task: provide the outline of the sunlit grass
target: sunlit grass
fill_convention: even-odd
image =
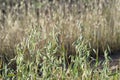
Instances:
[[[82,6],[76,3],[70,5],[66,2],[62,4],[55,1],[52,3],[45,2],[38,4],[37,8],[40,8],[40,12],[39,16],[40,17],[36,16],[35,9],[36,5],[35,4],[31,7],[29,4],[27,15],[24,10],[25,6],[21,3],[22,5],[20,9],[22,14],[16,15],[17,12],[14,13],[10,12],[5,15],[5,21],[0,26],[0,62],[0,66],[1,78],[5,79],[30,80],[42,79],[44,80],[49,79],[54,80],[62,80],[66,79],[71,80],[80,80],[78,79],[87,80],[118,80],[120,77],[119,69],[113,72],[110,70],[109,63],[110,58],[109,58],[108,54],[115,51],[119,50],[120,43],[119,36],[120,32],[119,21],[119,13],[118,9],[119,5],[114,5],[118,3],[116,2],[109,1],[108,4],[101,0],[101,2],[97,3],[96,0],[89,1],[85,2],[86,1],[79,0],[78,3],[80,3]],[[102,68],[98,66],[101,64],[98,60],[99,55],[103,54],[106,60],[102,64]],[[96,59],[92,58],[91,54],[96,55]],[[15,11],[17,7],[13,8],[13,12]],[[95,60],[95,63],[92,62]]]

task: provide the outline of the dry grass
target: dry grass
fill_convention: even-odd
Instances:
[[[43,79],[48,79],[48,75],[50,79],[57,79],[59,74],[59,79],[87,79],[92,80],[92,78],[99,79],[104,79],[104,77],[107,79],[115,79],[119,78],[119,73],[117,72],[113,75],[108,66],[109,59],[107,58],[108,54],[104,53],[105,57],[104,68],[100,70],[102,74],[97,73],[97,69],[93,70],[90,67],[90,60],[88,63],[87,59],[89,58],[89,51],[93,50],[101,55],[105,50],[109,47],[112,52],[120,50],[119,48],[120,46],[120,22],[119,24],[120,12],[119,7],[120,1],[118,0],[91,0],[92,1],[84,0],[80,0],[76,3],[77,2],[70,3],[66,1],[59,1],[53,0],[53,2],[44,1],[41,3],[33,3],[32,5],[28,4],[28,9],[26,9],[22,1],[20,7],[15,6],[10,10],[6,8],[7,13],[4,15],[0,12],[1,21],[0,28],[0,57],[3,63],[0,61],[3,66],[2,72],[3,72],[2,76],[5,80],[9,76],[19,80],[24,79],[28,79],[32,80],[37,79],[38,69],[38,64],[43,64]],[[7,68],[11,63],[13,57],[16,61],[16,65],[11,65],[17,67],[16,70],[17,74]],[[67,72],[62,69],[68,68]],[[111,78],[107,73],[108,73],[114,77]],[[74,55],[70,59],[70,55]],[[61,65],[62,68],[57,66]],[[96,64],[98,64],[96,59]],[[7,63],[7,66],[4,64]],[[38,13],[35,12],[40,12]]]
[[[109,47],[113,50],[119,50],[119,42],[120,44],[119,35],[120,31],[119,26],[119,11],[118,9],[119,5],[114,5],[118,2],[115,2],[115,4],[110,1],[109,4],[105,4],[105,2],[101,0],[101,2],[97,4],[94,0],[90,2],[89,1],[87,7],[82,9],[84,9],[79,15],[78,10],[79,10],[77,5],[73,4],[73,6],[72,8],[68,5],[64,3],[63,5],[54,3],[53,6],[50,6],[50,4],[46,4],[44,8],[43,6],[43,10],[47,9],[46,10],[46,14],[44,14],[44,11],[42,12],[39,20],[38,19],[39,24],[41,27],[42,35],[42,39],[44,40],[48,38],[49,40],[50,38],[48,37],[53,30],[55,35],[60,34],[61,37],[60,42],[67,45],[69,42],[70,46],[74,40],[75,41],[76,40],[78,36],[82,35],[85,40],[89,41],[92,47],[93,48],[97,49],[98,48],[102,50],[105,50],[109,44]],[[21,20],[13,20],[14,15],[8,14],[5,22],[4,28],[0,30],[1,34],[0,33],[1,38],[0,41],[1,45],[1,49],[3,49],[9,46],[10,47],[15,47],[13,46],[22,40],[22,39],[26,28],[30,26],[35,25],[37,26],[37,24],[35,24],[36,18],[34,17],[34,13],[28,13],[28,16],[22,15],[23,17],[22,16]],[[70,13],[69,9],[76,10],[71,12]],[[93,2],[95,7],[94,9],[93,7]],[[3,51],[0,52],[4,52],[4,49]],[[82,6],[83,7],[84,7],[84,5]],[[103,6],[105,5],[106,7]],[[29,18],[31,19],[26,19]],[[65,8],[65,12],[64,10]],[[51,7],[53,8],[50,8]]]
[[[25,6],[23,5],[21,8],[21,13],[23,13],[16,16],[16,13],[7,13],[4,25],[1,24],[0,29],[1,27],[0,34],[0,54],[3,55],[7,56],[9,60],[15,56],[14,50],[16,45],[22,41],[23,39],[27,39],[28,33],[32,30],[33,26],[33,25],[38,27],[37,31],[41,33],[41,40],[40,40],[36,43],[38,48],[43,48],[45,44],[49,41],[53,41],[53,42],[58,39],[57,43],[60,45],[64,45],[68,53],[72,54],[76,53],[74,50],[74,46],[72,46],[73,42],[77,40],[79,36],[80,37],[87,42],[88,42],[92,49],[103,51],[107,49],[109,45],[111,51],[115,51],[119,50],[120,44],[120,35],[119,37],[120,31],[120,27],[119,20],[120,16],[119,9],[119,1],[115,0],[116,1],[110,1],[106,2],[102,0],[98,3],[98,1],[94,0],[86,2],[81,0],[77,2],[81,4],[81,5],[74,3],[70,5],[65,2],[66,3],[61,3],[54,1],[53,3],[49,3],[43,2],[43,4],[41,8],[39,5],[40,11],[39,19],[38,17],[34,11],[34,7],[33,7],[29,5],[27,16],[24,11]],[[56,39],[52,39],[55,38],[56,36]],[[15,11],[14,9],[13,12]]]

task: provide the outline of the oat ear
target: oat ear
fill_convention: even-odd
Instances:
[[[56,41],[59,46],[61,45],[62,41],[62,39],[60,38],[62,38],[60,33],[59,32],[56,36]]]

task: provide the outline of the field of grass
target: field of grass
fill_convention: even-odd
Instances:
[[[6,80],[120,80],[120,71],[118,67],[113,71],[109,65],[109,61],[112,59],[109,56],[110,53],[114,54],[114,52],[120,51],[120,22],[119,24],[120,18],[120,1],[118,0],[90,0],[76,0],[71,3],[68,1],[63,0],[59,1],[53,0],[53,2],[44,1],[42,2],[33,2],[32,4],[28,3],[27,8],[22,0],[21,1],[21,6],[17,7],[17,3],[12,9],[6,8],[6,15],[1,10],[0,15],[0,71],[0,75],[1,79]],[[98,61],[99,55],[103,55],[105,59],[102,63]],[[102,64],[102,68],[99,68],[99,64]]]

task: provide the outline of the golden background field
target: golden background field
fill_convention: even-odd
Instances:
[[[55,1],[51,2],[44,1],[40,4],[36,3],[38,2],[34,2],[30,5],[28,2],[27,9],[23,1],[20,2],[21,6],[19,8],[17,3],[10,11],[9,9],[9,5],[7,9],[6,7],[6,12],[4,15],[1,9],[0,16],[1,14],[0,34],[0,54],[6,56],[11,59],[15,56],[15,46],[19,43],[23,41],[23,39],[27,39],[27,37],[32,29],[33,29],[33,26],[37,26],[35,30],[41,34],[40,38],[36,44],[38,48],[43,48],[46,43],[50,41],[54,43],[57,38],[58,40],[57,44],[62,45],[64,45],[69,53],[72,54],[76,53],[74,50],[73,42],[74,42],[79,38],[83,39],[87,43],[90,50],[96,49],[95,50],[101,53],[98,54],[100,54],[105,50],[110,48],[112,52],[120,50],[120,25],[119,20],[120,22],[119,0],[117,1],[118,0],[111,1],[113,0],[106,1],[102,0],[98,1],[98,0],[85,1],[79,0],[75,2],[71,3],[66,1],[60,2],[59,0],[57,1],[53,0]]]

